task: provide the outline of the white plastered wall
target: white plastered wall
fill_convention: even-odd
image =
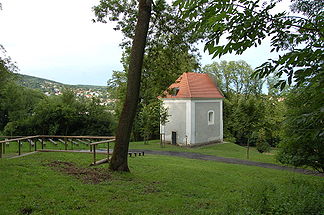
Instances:
[[[192,115],[195,119],[192,125],[192,136],[194,137],[193,144],[204,144],[210,142],[223,142],[223,103],[222,99],[196,99],[192,100],[194,111],[192,111]],[[214,112],[214,120],[213,118],[214,123],[210,125],[208,122],[208,112]]]
[[[188,144],[190,139],[189,138],[190,120],[191,120],[188,114],[188,104],[190,104],[190,100],[180,99],[174,99],[170,100],[166,99],[162,99],[164,107],[168,108],[168,115],[171,115],[168,117],[168,121],[165,126],[161,125],[160,124],[160,129],[161,133],[165,133],[165,139],[168,143],[172,141],[172,131],[176,132],[177,134],[177,144]]]
[[[162,99],[164,106],[170,110],[168,110],[169,118],[169,122],[165,126],[161,125],[160,128],[161,133],[165,133],[165,139],[167,142],[171,142],[172,134],[171,136],[172,131],[177,132],[177,144],[186,144],[190,145],[203,143],[207,143],[211,141],[223,141],[223,103],[222,99]],[[212,135],[210,137],[206,137],[206,141],[202,142],[197,137],[204,135],[202,130],[197,136],[197,125],[201,123],[207,123],[206,119],[202,117],[197,117],[196,106],[200,107],[199,105],[204,103],[214,103],[218,105],[220,111],[213,110],[215,111],[215,115],[218,114],[217,120],[215,120],[215,123],[218,123],[219,127],[218,136]],[[203,122],[198,121],[203,119]],[[206,111],[206,117],[208,112]]]

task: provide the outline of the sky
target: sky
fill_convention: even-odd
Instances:
[[[122,55],[122,50],[119,46],[122,39],[122,34],[113,30],[114,24],[110,23],[105,24],[91,22],[95,17],[91,8],[98,4],[99,0],[12,0],[0,0],[2,3],[2,9],[0,12],[0,24],[1,28],[0,37],[0,42],[5,48],[8,54],[17,64],[20,70],[19,73],[48,79],[66,84],[82,84],[106,86],[114,70],[122,70],[120,59]],[[254,68],[266,61],[268,58],[277,56],[270,53],[269,39],[266,39],[260,47],[247,50],[244,54],[239,56],[231,55],[226,55],[220,59],[212,59],[207,53],[203,53],[203,44],[199,45],[202,57],[201,65],[211,64],[213,61],[228,60],[244,60]],[[287,4],[287,0],[283,0],[284,8]]]

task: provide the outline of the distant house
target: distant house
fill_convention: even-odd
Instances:
[[[163,104],[168,110],[169,115],[167,124],[160,126],[161,133],[165,135],[165,140],[170,143],[182,145],[197,145],[223,141],[223,101],[224,97],[214,81],[206,74],[187,72],[189,73],[184,73],[168,88],[160,99],[163,101]]]

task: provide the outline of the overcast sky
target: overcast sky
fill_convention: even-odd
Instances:
[[[122,36],[120,33],[113,30],[114,24],[91,23],[94,16],[91,8],[99,2],[99,0],[0,0],[2,3],[2,11],[0,11],[0,24],[1,28],[0,37],[0,42],[5,48],[12,59],[16,61],[21,73],[44,78],[68,84],[79,84],[100,85],[105,86],[113,71],[122,69],[120,62],[122,51],[119,46]],[[244,60],[254,68],[262,63],[270,57],[269,52],[269,43],[266,41],[261,47],[250,49],[241,56],[227,55],[221,58],[223,60]],[[207,54],[201,53],[203,57],[202,62],[202,66],[213,61]],[[214,59],[214,61],[219,61],[219,59]]]

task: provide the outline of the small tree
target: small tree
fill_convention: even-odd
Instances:
[[[141,125],[140,132],[144,139],[144,144],[147,144],[147,142],[150,138],[152,134],[153,127],[155,127],[158,122],[155,121],[155,115],[159,113],[156,112],[156,108],[152,104],[143,105],[141,112],[139,114],[139,118]]]
[[[159,110],[160,116],[160,125],[162,126],[166,126],[164,125],[168,122],[168,118],[170,115],[168,113],[168,108],[164,107],[162,102],[160,100],[160,112]],[[161,139],[161,147],[165,146],[165,132],[163,135],[163,142],[162,140],[162,136],[160,137]]]
[[[266,135],[265,128],[264,130],[263,128],[259,130],[257,139],[256,146],[257,150],[261,153],[265,152],[269,152],[270,150],[270,146],[266,141]]]
[[[148,139],[150,139],[154,129],[160,125],[160,124],[164,126],[167,121],[168,114],[167,112],[167,108],[165,108],[160,100],[156,100],[156,101],[143,105],[139,114],[140,126],[140,132],[144,139],[144,143],[146,144]]]

